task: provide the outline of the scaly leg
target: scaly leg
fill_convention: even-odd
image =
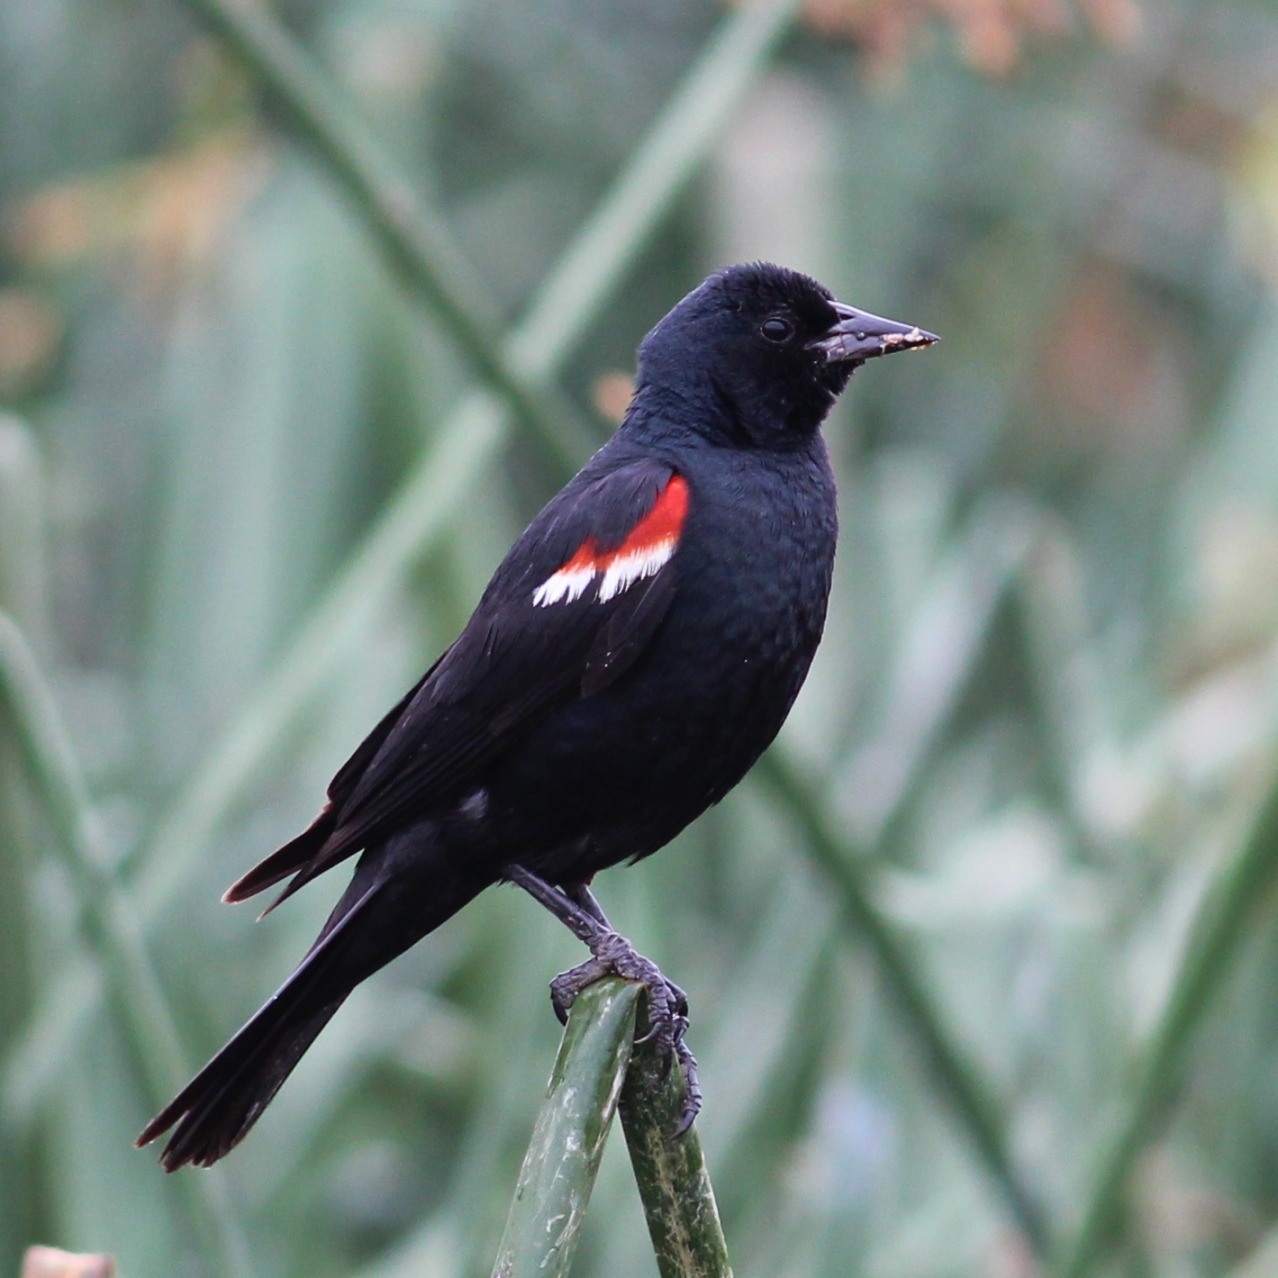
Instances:
[[[569,1009],[584,987],[611,974],[643,985],[647,991],[650,1029],[641,1041],[653,1040],[668,1066],[677,1058],[685,1083],[685,1095],[676,1137],[688,1131],[701,1107],[702,1099],[695,1058],[683,1040],[688,1026],[688,1004],[685,992],[666,978],[654,962],[639,954],[630,943],[613,929],[594,895],[585,884],[573,884],[561,890],[522,866],[511,866],[503,870],[503,876],[525,890],[560,920],[590,949],[592,957],[582,964],[555,977],[551,984],[552,1005],[561,1022],[566,1022]]]

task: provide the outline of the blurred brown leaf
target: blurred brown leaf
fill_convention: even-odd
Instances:
[[[266,153],[252,132],[236,126],[207,136],[193,145],[143,163],[123,166],[77,180],[47,187],[19,203],[7,219],[6,237],[15,255],[32,268],[60,268],[113,250],[129,254],[140,293],[152,300],[163,300],[190,267],[211,260],[222,232],[260,188],[267,170]]]
[[[618,370],[606,373],[597,378],[592,389],[592,400],[597,411],[607,420],[613,422],[620,422],[628,405],[633,392],[633,379],[631,375]]]
[[[30,391],[50,369],[56,356],[63,332],[63,321],[52,303],[34,289],[19,287],[0,289],[0,397],[16,398]]]
[[[1133,0],[1078,0],[1075,6],[1064,0],[810,0],[803,10],[806,25],[823,36],[850,40],[864,51],[873,74],[887,76],[897,75],[929,30],[935,17],[954,29],[964,61],[983,74],[1004,76],[1017,66],[1027,44],[1035,40],[1063,38],[1070,30],[1075,13],[1100,38],[1113,44],[1134,39],[1139,27],[1139,13]]]

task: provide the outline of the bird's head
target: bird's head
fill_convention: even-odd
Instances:
[[[640,346],[638,391],[648,402],[681,401],[705,413],[708,430],[743,444],[780,448],[810,435],[818,428],[853,371],[865,361],[891,352],[925,347],[939,340],[932,334],[840,304],[826,288],[804,274],[765,262],[730,267],[709,277],[658,323]]]

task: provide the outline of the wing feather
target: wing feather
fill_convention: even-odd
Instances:
[[[294,875],[271,909],[317,875],[434,806],[459,801],[468,786],[537,719],[574,698],[594,695],[630,670],[657,631],[676,595],[677,540],[688,498],[686,484],[667,464],[638,458],[622,466],[588,466],[540,514],[501,564],[462,635],[378,725],[335,775],[328,789],[329,802],[311,827],[242,877],[227,893],[227,900],[239,900]],[[567,590],[547,605],[546,581],[593,554],[596,570],[592,581],[570,598]],[[658,529],[667,540],[659,556],[639,561],[646,550],[632,539],[640,529]],[[671,492],[678,498],[677,523],[660,503]],[[625,561],[624,571],[608,570]]]

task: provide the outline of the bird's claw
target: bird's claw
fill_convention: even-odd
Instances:
[[[614,932],[608,932],[592,945],[592,957],[576,967],[558,975],[550,983],[552,1005],[560,1022],[566,1024],[569,1011],[576,999],[587,986],[611,974],[642,985],[647,993],[648,1029],[634,1041],[636,1045],[652,1042],[663,1064],[663,1081],[677,1060],[685,1085],[685,1093],[675,1137],[680,1137],[690,1129],[703,1104],[695,1057],[684,1041],[689,1024],[687,995],[678,985],[666,978],[656,964],[636,951],[625,938]]]
[[[614,974],[614,970],[602,959],[593,956],[580,965],[557,975],[550,983],[551,1002],[557,1017],[562,1025],[566,1025],[571,1008],[580,994],[585,988],[599,980]]]
[[[680,1120],[673,1133],[675,1140],[683,1137],[691,1128],[702,1107],[702,1094],[699,1082],[696,1058],[681,1037],[676,1046],[676,1050],[685,1086],[684,1098],[681,1106]]]

